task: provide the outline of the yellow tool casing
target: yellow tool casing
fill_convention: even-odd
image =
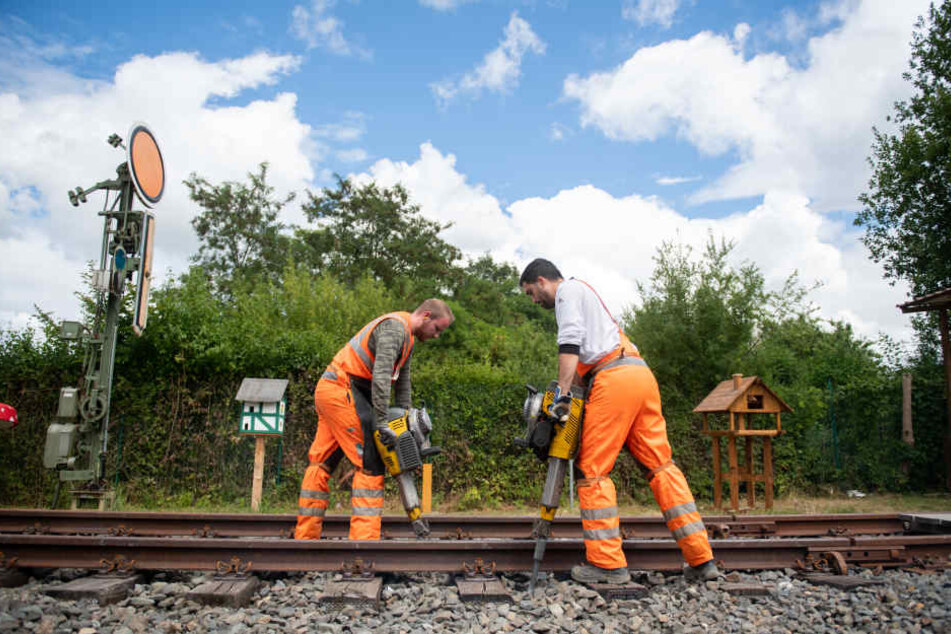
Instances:
[[[391,448],[382,442],[379,430],[374,430],[374,440],[380,456],[389,473],[393,476],[397,476],[404,472],[418,469],[422,463],[420,453],[409,427],[408,418],[408,412],[402,416],[390,421],[386,425],[395,433],[396,441]]]
[[[586,392],[584,388],[579,386],[571,386],[571,400],[568,418],[564,421],[554,421],[553,426],[553,435],[549,449],[548,456],[567,460],[573,459],[577,453],[580,443],[581,426],[583,418]],[[547,414],[549,408],[553,403],[557,381],[551,381],[547,387],[543,397],[541,411]]]

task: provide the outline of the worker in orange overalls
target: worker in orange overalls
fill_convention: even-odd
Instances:
[[[687,562],[683,573],[690,580],[713,580],[719,575],[703,523],[684,475],[673,462],[657,383],[652,373],[592,287],[574,277],[565,281],[556,266],[546,259],[536,259],[526,267],[520,278],[520,287],[537,304],[555,311],[558,330],[557,340],[559,353],[558,387],[552,415],[566,414],[570,405],[570,388],[574,383],[588,386],[580,446],[575,462],[584,477],[577,482],[587,562],[573,567],[571,577],[582,583],[626,583],[630,578],[622,547],[615,487],[609,475],[622,448],[626,446],[645,473],[656,501]]]
[[[396,437],[386,424],[392,386],[397,407],[409,409],[411,405],[410,359],[415,340],[424,341],[436,338],[455,320],[451,310],[443,300],[427,299],[412,312],[395,312],[382,315],[363,327],[335,356],[319,380],[315,390],[315,403],[318,419],[316,434],[308,454],[309,461],[300,492],[295,539],[320,539],[323,520],[329,501],[329,478],[344,454],[356,468],[352,483],[349,539],[356,540],[380,539],[385,471],[373,438],[373,430],[380,430],[384,443]]]

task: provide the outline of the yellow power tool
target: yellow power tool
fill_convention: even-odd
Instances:
[[[427,411],[425,407],[405,410],[400,408],[390,408],[387,426],[391,432],[392,442],[384,442],[380,430],[374,430],[373,435],[378,452],[388,472],[396,478],[403,506],[418,538],[428,537],[430,533],[429,525],[422,517],[421,505],[416,485],[416,473],[421,469],[423,458],[440,453],[442,448],[431,446],[429,436],[432,430],[432,423]]]
[[[530,594],[534,592],[534,585],[551,530],[551,525],[558,507],[569,462],[576,456],[579,447],[586,391],[583,387],[573,385],[570,391],[571,397],[568,414],[560,419],[556,419],[549,412],[556,399],[557,381],[551,381],[543,393],[530,385],[526,386],[529,392],[523,407],[523,416],[527,425],[525,437],[515,439],[516,444],[532,449],[540,459],[548,463],[546,478],[540,502],[540,513],[534,524],[532,535],[536,542],[533,558],[533,570],[529,588]]]

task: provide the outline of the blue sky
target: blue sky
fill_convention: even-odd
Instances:
[[[263,5],[257,2],[147,3],[0,2],[0,134],[11,141],[0,148],[0,242],[12,254],[42,245],[62,281],[38,285],[31,273],[10,266],[0,285],[0,323],[22,324],[35,302],[64,316],[75,310],[66,290],[95,251],[98,221],[65,208],[65,188],[106,178],[118,158],[101,140],[141,119],[151,124],[166,154],[171,189],[158,214],[157,259],[168,275],[182,270],[196,245],[188,222],[196,211],[178,183],[193,170],[213,181],[239,179],[261,161],[270,161],[275,184],[284,192],[332,185],[332,173],[407,185],[427,216],[457,223],[449,237],[471,254],[486,252],[518,264],[541,254],[602,287],[616,311],[636,301],[635,282],[649,276],[653,251],[662,240],[678,240],[698,247],[711,235],[736,241],[736,258],[757,262],[775,286],[793,272],[825,284],[814,298],[826,316],[849,320],[864,334],[907,335],[907,323],[893,308],[905,291],[884,284],[850,224],[867,179],[872,126],[883,126],[894,101],[909,94],[903,79],[914,18],[928,8],[924,1],[832,0],[821,2],[759,2],[684,0],[545,1],[427,0],[395,2],[310,0]],[[300,221],[291,209],[286,221]]]

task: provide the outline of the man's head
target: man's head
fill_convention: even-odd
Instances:
[[[411,328],[414,337],[421,341],[438,338],[441,333],[453,323],[454,317],[450,307],[442,300],[431,298],[422,302],[411,315]]]
[[[555,295],[558,286],[563,279],[561,273],[553,263],[546,259],[536,258],[524,270],[520,278],[519,284],[524,293],[530,297],[536,303],[548,309],[555,308]]]

